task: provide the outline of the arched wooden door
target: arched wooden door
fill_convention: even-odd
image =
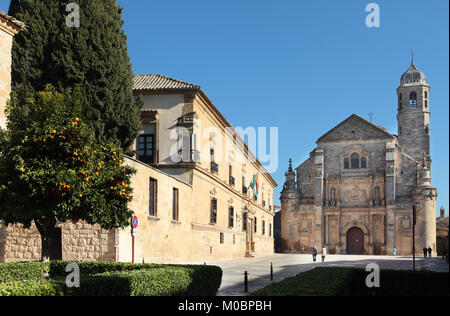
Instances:
[[[357,227],[352,227],[354,228],[349,229],[347,233],[347,254],[364,254],[364,233],[361,229]]]

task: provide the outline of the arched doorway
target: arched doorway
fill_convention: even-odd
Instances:
[[[351,227],[347,232],[347,254],[364,254],[364,231],[357,227]]]

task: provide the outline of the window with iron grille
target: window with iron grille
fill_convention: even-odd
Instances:
[[[229,227],[232,228],[234,227],[234,209],[231,205],[229,208]]]
[[[217,199],[213,198],[211,200],[211,206],[210,223],[212,224],[216,224],[217,222]]]
[[[243,223],[242,227],[245,232],[247,231],[247,213],[244,213],[242,217]]]
[[[175,221],[179,221],[179,193],[178,189],[174,188],[173,191],[173,208],[172,219]]]
[[[150,190],[149,195],[149,215],[152,216],[157,216],[157,180],[152,178],[150,178],[150,182],[149,189]]]

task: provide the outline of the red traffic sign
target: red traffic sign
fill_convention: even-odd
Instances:
[[[136,216],[135,215],[132,219],[132,226],[133,228],[137,228],[138,226],[138,217]]]

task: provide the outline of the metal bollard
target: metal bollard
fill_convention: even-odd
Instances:
[[[273,281],[274,280],[273,275],[273,263],[271,263],[270,272],[270,280]]]
[[[244,273],[244,292],[247,293],[248,293],[248,273],[246,270]]]

